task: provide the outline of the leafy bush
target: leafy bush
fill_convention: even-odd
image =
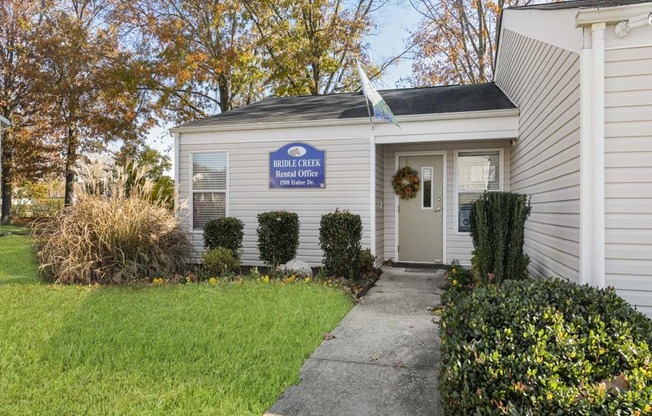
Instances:
[[[349,212],[336,210],[335,212],[329,213],[322,216],[320,223],[319,240],[319,244],[324,252],[324,265],[327,273],[333,276],[352,278],[357,277],[359,270],[359,260],[361,249],[361,244],[362,222],[360,216]]]
[[[237,273],[239,271],[240,263],[239,257],[231,249],[223,247],[218,247],[206,251],[203,255],[204,266],[211,275],[218,276],[222,276],[233,273]]]
[[[440,324],[442,340],[440,382],[441,399],[445,414],[594,415],[631,414],[651,414],[652,392],[652,322],[634,310],[611,290],[600,290],[559,280],[547,279],[522,281],[508,280],[499,285],[484,285],[444,306]]]
[[[450,265],[446,273],[446,279],[443,288],[445,290],[442,296],[442,304],[446,304],[454,301],[458,296],[462,296],[475,288],[472,275],[470,270],[460,265],[458,261],[454,260]]]
[[[531,208],[526,195],[506,192],[485,192],[473,205],[470,216],[470,227],[474,248],[472,262],[472,268],[475,279],[479,282],[485,282],[490,279],[499,282],[505,279],[523,279],[527,277],[528,257],[523,251],[525,222],[530,214]]]
[[[376,269],[375,264],[375,257],[372,253],[370,249],[367,248],[360,251],[358,262],[358,266],[359,274],[362,276],[368,275],[375,272]]]
[[[183,273],[191,248],[190,241],[174,216],[165,208],[166,200],[150,201],[151,181],[145,180],[134,188],[128,197],[125,192],[126,174],[120,170],[114,173],[109,173],[96,165],[81,172],[81,182],[76,188],[77,202],[50,220],[38,223],[34,229],[41,272],[44,277],[57,283],[75,284],[80,283],[125,283],[141,280],[148,280],[154,276],[165,274]]]
[[[204,239],[205,247],[212,249],[220,247],[229,249],[237,256],[242,246],[243,234],[243,230],[244,226],[242,221],[233,217],[225,217],[208,221],[204,227]]]
[[[258,214],[258,226],[257,230],[260,259],[271,265],[276,266],[287,262],[295,257],[299,242],[299,231],[300,225],[298,216],[296,213],[284,211],[273,211]]]

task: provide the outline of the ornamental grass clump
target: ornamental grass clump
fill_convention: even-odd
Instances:
[[[151,200],[152,182],[144,178],[144,170],[135,168],[108,170],[98,164],[83,166],[79,172],[80,181],[75,188],[76,202],[51,220],[38,223],[34,229],[40,272],[45,279],[56,283],[73,284],[115,283],[120,284],[149,280],[154,276],[182,273],[191,251],[190,241],[175,217],[166,207],[167,201],[163,198]],[[128,187],[127,183],[135,177],[134,184]]]

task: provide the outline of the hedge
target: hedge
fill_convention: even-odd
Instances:
[[[462,294],[456,287],[457,296],[444,296],[449,303],[443,309],[440,324],[442,340],[440,382],[441,397],[444,414],[460,414],[577,415],[652,414],[652,321],[633,309],[612,290],[602,290],[553,279],[516,281],[510,279],[498,285],[485,285]]]

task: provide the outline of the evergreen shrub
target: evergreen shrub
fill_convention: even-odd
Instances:
[[[299,236],[300,224],[298,215],[296,213],[284,211],[271,211],[258,214],[258,226],[257,230],[259,255],[260,259],[269,264],[275,266],[286,263],[294,258],[299,244]]]
[[[328,275],[349,278],[353,278],[357,277],[360,265],[362,222],[360,216],[349,212],[349,211],[337,211],[323,215],[320,222],[319,243],[324,253],[324,258],[323,262]]]
[[[462,296],[448,297],[454,300],[444,306],[440,320],[441,345],[440,392],[444,414],[593,415],[637,414],[652,415],[652,321],[633,309],[612,290],[601,290],[556,279],[523,280],[506,280],[501,284],[480,286]]]
[[[224,217],[215,219],[208,221],[204,227],[204,239],[205,247],[209,249],[214,249],[220,247],[230,249],[237,257],[242,246],[244,223],[240,220],[233,217]]]
[[[531,211],[531,207],[527,196],[522,194],[503,192],[485,192],[473,205],[470,215],[470,229],[474,247],[472,261],[472,269],[474,277],[479,283],[490,281],[500,282],[505,279],[526,279],[529,258],[523,251],[525,223]]]

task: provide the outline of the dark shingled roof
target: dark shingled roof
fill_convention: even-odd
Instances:
[[[303,96],[271,98],[224,113],[186,123],[178,127],[183,128],[258,123],[369,118],[365,103],[365,98],[361,92],[313,96]],[[494,83],[384,90],[378,91],[396,116],[490,110],[512,109],[516,107]]]
[[[534,4],[523,6],[509,8],[512,9],[527,9],[550,10],[556,10],[576,8],[599,8],[614,7],[626,5],[645,3],[651,2],[652,0],[571,0],[567,1],[538,4]]]

